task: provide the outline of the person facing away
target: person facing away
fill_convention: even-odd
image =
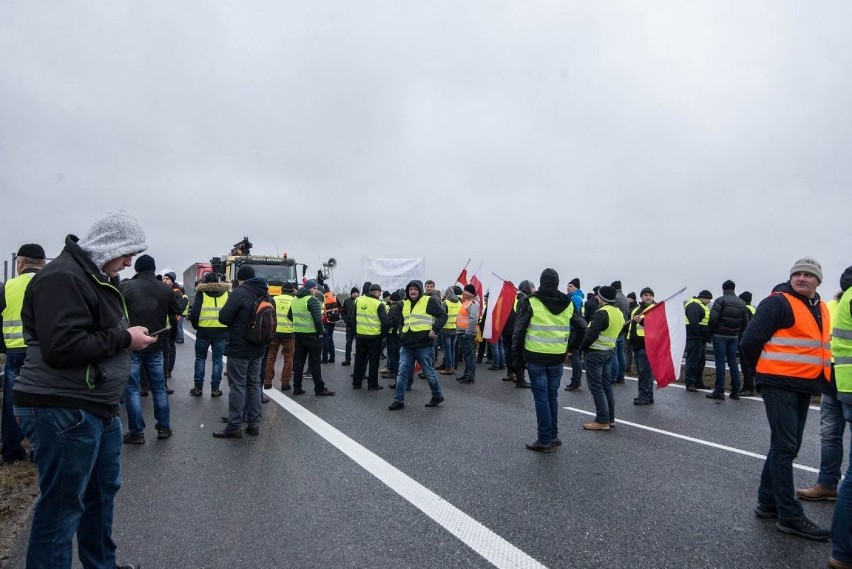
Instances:
[[[189,394],[195,396],[202,396],[206,372],[206,362],[208,349],[212,352],[211,389],[211,397],[220,397],[223,393],[220,388],[223,372],[223,356],[228,337],[228,327],[220,322],[218,317],[230,294],[231,286],[229,282],[221,282],[219,276],[213,272],[209,272],[204,275],[202,283],[197,286],[193,304],[189,312],[189,321],[196,331],[194,375],[194,385]]]
[[[28,353],[12,394],[16,416],[32,446],[41,493],[33,514],[27,554],[27,567],[71,567],[75,534],[79,559],[84,567],[116,568],[116,545],[112,533],[114,501],[121,484],[120,452],[122,445],[122,428],[118,409],[130,374],[131,354],[156,342],[145,327],[129,325],[118,280],[119,271],[130,266],[133,257],[147,248],[144,231],[138,221],[120,209],[109,213],[96,221],[81,238],[68,234],[62,253],[35,276],[25,294],[21,316]],[[119,569],[132,569],[133,565],[118,565]]]

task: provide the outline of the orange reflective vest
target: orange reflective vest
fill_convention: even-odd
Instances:
[[[470,299],[468,301],[463,301],[459,310],[456,316],[456,328],[459,330],[465,330],[468,328],[469,322],[468,308],[472,301],[474,300]]]
[[[788,293],[781,293],[786,297],[793,311],[794,326],[784,329],[778,329],[765,345],[756,367],[758,373],[815,380],[823,378],[831,379],[830,317],[825,303],[819,302],[822,325],[821,330],[808,307],[798,298]]]

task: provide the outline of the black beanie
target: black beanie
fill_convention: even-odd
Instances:
[[[17,255],[19,257],[27,257],[31,259],[42,260],[46,258],[44,249],[41,245],[32,243],[20,245]]]
[[[739,295],[739,298],[745,302],[747,304],[751,304],[752,300],[752,293],[748,291],[745,291]]]
[[[249,265],[242,265],[237,273],[237,281],[244,281],[249,279],[255,277],[255,270]]]
[[[615,280],[617,281],[613,281],[610,286],[615,289],[617,290],[621,290],[622,288],[622,284],[620,280]]]
[[[575,288],[579,289],[581,288],[580,279],[576,277],[569,281],[569,284],[573,285]]]
[[[654,296],[654,291],[649,287],[644,287],[640,292],[640,298],[643,294],[644,295],[647,293],[651,295],[652,296]]]
[[[616,298],[616,289],[611,286],[601,286],[598,290],[598,294],[599,298],[603,301],[611,304],[615,302]]]
[[[468,292],[469,294],[476,295],[476,290],[473,284],[466,284],[464,287],[464,292]]]
[[[625,296],[635,301],[637,300],[636,293],[632,291]]]
[[[134,269],[138,272],[154,272],[156,269],[155,260],[150,255],[144,254],[137,258],[134,264]]]
[[[352,287],[350,291],[350,295],[354,293],[358,293],[360,292],[358,288],[356,287]]]

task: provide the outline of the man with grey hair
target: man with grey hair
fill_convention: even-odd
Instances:
[[[819,395],[825,385],[831,378],[830,320],[828,310],[816,291],[823,278],[822,267],[814,259],[807,257],[796,261],[790,270],[788,281],[776,287],[772,294],[761,302],[744,332],[740,346],[742,355],[754,367],[757,387],[762,394],[770,430],[770,447],[762,470],[755,516],[765,519],[775,519],[778,531],[818,541],[828,540],[830,531],[817,525],[806,517],[801,503],[796,499],[793,478],[793,464],[801,444],[812,395]]]
[[[68,234],[63,252],[36,275],[25,292],[21,316],[27,356],[13,391],[15,414],[32,445],[41,493],[33,517],[26,562],[27,567],[70,567],[75,533],[79,558],[84,567],[115,567],[116,545],[112,538],[114,499],[121,485],[120,452],[122,445],[122,424],[117,410],[130,374],[131,352],[141,350],[156,341],[144,326],[129,326],[117,276],[122,269],[130,266],[132,257],[148,248],[140,223],[122,210],[111,212],[95,222],[82,239]]]

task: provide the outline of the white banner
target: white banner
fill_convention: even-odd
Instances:
[[[404,287],[412,280],[418,280],[422,283],[425,279],[425,258],[388,259],[362,256],[361,268],[361,283],[367,281],[380,284],[383,290],[394,291]]]

